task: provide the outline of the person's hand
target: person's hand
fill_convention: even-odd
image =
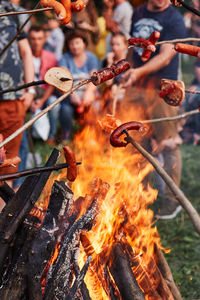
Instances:
[[[43,106],[44,102],[42,98],[39,98],[34,101],[32,103],[30,107],[31,112],[33,113],[38,109],[39,109]]]
[[[78,24],[78,28],[86,30],[91,31],[91,26],[88,22],[84,21],[83,21],[79,23]]]
[[[122,76],[121,84],[123,88],[127,88],[131,86],[139,79],[141,75],[140,74],[139,68],[133,69],[135,68],[130,68],[132,69],[127,70]]]
[[[23,101],[25,109],[26,110],[29,108],[34,98],[34,94],[26,92],[24,92],[24,93],[20,98],[21,101]]]
[[[70,99],[71,103],[78,106],[82,104],[82,100],[81,99],[77,94],[75,91],[72,95],[71,93]]]
[[[107,55],[107,62],[108,66],[111,66],[114,62],[114,53],[113,52],[109,52]]]

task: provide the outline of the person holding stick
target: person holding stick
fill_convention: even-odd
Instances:
[[[11,45],[3,54],[0,58],[0,91],[18,86],[24,82],[27,83],[33,81],[34,77],[34,70],[32,62],[32,53],[25,33],[23,32]],[[32,101],[35,93],[34,88],[29,88],[27,89],[0,95],[0,129],[1,133],[5,139],[17,129],[23,125],[25,113]],[[16,16],[6,16],[0,20],[0,49],[1,51],[11,38],[16,34],[18,29],[20,26],[20,19]],[[18,154],[22,135],[20,134],[11,142],[5,146],[6,156],[9,159],[17,156]],[[14,11],[13,6],[9,1],[0,0],[0,11],[3,12]],[[17,166],[10,166],[0,169],[0,174],[9,174],[17,171]],[[3,207],[4,203],[0,201],[0,209]],[[12,186],[12,181],[8,183]]]
[[[156,46],[156,52],[152,54],[150,59],[145,63],[141,59],[143,49],[134,47],[133,58],[133,67],[123,75],[123,86],[126,88],[134,85],[134,92],[130,90],[130,95],[137,94],[140,98],[135,99],[136,102],[140,102],[143,107],[147,119],[152,119],[156,118],[172,116],[177,114],[177,108],[168,105],[158,96],[158,92],[161,78],[177,80],[178,74],[178,56],[175,51],[172,44],[168,43],[160,46]],[[170,0],[148,0],[147,3],[137,8],[133,14],[131,32],[132,37],[148,39],[152,32],[157,31],[161,32],[159,41],[170,40],[177,38],[183,38],[187,35],[183,19],[177,9],[172,6]],[[165,122],[158,124],[152,124],[151,131],[151,147],[155,155],[162,163],[165,169],[178,186],[180,184],[181,172],[181,157],[179,147],[181,143],[181,139],[178,133],[179,129],[178,123],[174,122]],[[158,178],[161,201],[157,217],[163,219],[169,219],[175,217],[181,209],[181,207],[171,192],[166,186],[159,176]]]

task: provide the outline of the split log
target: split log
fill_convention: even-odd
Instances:
[[[93,256],[97,259],[92,261],[90,265],[90,270],[93,272],[94,280],[96,283],[97,281],[101,288],[103,288],[105,292],[108,296],[110,295],[110,291],[106,282],[105,270],[104,265],[106,264],[104,253],[102,255],[102,253],[98,255],[96,254],[94,249],[86,235],[87,234],[81,233],[80,238],[82,244],[87,257]]]
[[[72,272],[73,252],[77,242],[79,233],[83,230],[90,230],[97,213],[97,202],[95,198],[91,205],[85,214],[80,217],[70,228],[66,230],[66,232],[63,237],[61,242],[58,256],[54,264],[48,273],[47,282],[44,296],[44,300],[58,299],[62,300],[65,296],[67,294]]]
[[[0,216],[0,246],[1,250],[0,255],[0,274],[2,271],[3,261],[4,261],[8,248],[14,236],[16,231],[19,226],[23,221],[32,208],[39,197],[51,173],[52,172],[47,172],[37,176],[32,176],[27,178],[21,186],[16,194],[8,204],[4,208]],[[50,166],[55,164],[59,156],[59,150],[54,149],[45,166]]]
[[[79,247],[76,251],[75,249],[74,256],[73,265],[74,267],[74,271],[76,278],[78,277],[80,273],[80,269],[78,263],[78,261],[77,261],[80,250]],[[80,291],[83,299],[86,300],[91,300],[89,293],[89,292],[85,283],[84,280],[83,280],[80,286]]]
[[[67,218],[71,209],[73,201],[73,194],[65,182],[61,181],[55,181],[53,186],[47,211],[44,221],[36,238],[32,241],[31,251],[29,252],[28,265],[28,282],[29,300],[38,300],[42,299],[42,289],[40,281],[45,268],[53,253],[58,239],[58,236],[62,234],[61,231],[61,227],[59,227],[59,223],[61,224],[63,217]],[[37,292],[40,291],[40,293]]]
[[[74,282],[73,286],[72,287],[69,292],[65,298],[65,300],[70,300],[74,299],[79,288],[83,282],[85,275],[87,271],[92,258],[93,257],[89,257],[83,267],[79,274]]]
[[[31,215],[29,215],[26,219],[18,228],[16,232],[15,237],[12,242],[12,246],[8,248],[8,251],[4,265],[6,268],[6,272],[3,274],[0,291],[0,299],[5,300],[10,299],[14,300],[23,299],[28,299],[27,288],[27,273],[30,271],[27,268],[28,255],[30,251],[32,241],[35,237],[39,229],[38,225],[32,226],[36,218]],[[40,291],[38,290],[36,294],[36,298],[37,300],[37,295]]]
[[[121,296],[123,300],[145,300],[144,294],[143,293],[139,287],[137,282],[134,276],[128,259],[122,248],[122,246],[118,243],[117,243],[113,245],[110,257],[111,263],[110,267],[109,268],[113,278],[120,292]]]

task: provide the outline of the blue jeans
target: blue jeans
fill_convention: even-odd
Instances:
[[[70,135],[72,127],[72,123],[74,116],[74,107],[68,103],[61,103],[60,112],[59,116],[62,130],[63,138],[64,139],[68,139]]]
[[[49,118],[50,126],[49,138],[55,139],[57,131],[57,123],[59,118],[60,104],[59,102],[55,107],[51,109],[48,113]],[[57,98],[55,95],[51,95],[48,99],[45,104],[45,106],[47,106],[54,102]]]

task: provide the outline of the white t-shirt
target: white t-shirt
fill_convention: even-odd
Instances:
[[[117,23],[119,27],[121,32],[126,35],[127,39],[128,38],[130,37],[131,21],[132,23],[133,8],[129,2],[127,1],[125,1],[116,6],[116,7],[114,10],[113,18],[111,19]]]
[[[40,72],[41,62],[41,58],[39,57],[34,57],[33,55],[33,59],[34,69],[35,75],[34,80],[36,81],[40,80]]]

